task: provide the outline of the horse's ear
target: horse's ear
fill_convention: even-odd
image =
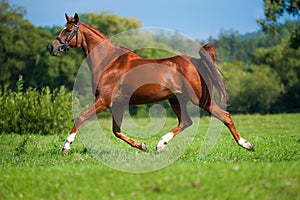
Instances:
[[[79,21],[79,16],[76,12],[74,16],[75,22],[76,25]]]
[[[67,22],[69,22],[71,18],[66,14],[68,13],[65,13],[65,15]]]

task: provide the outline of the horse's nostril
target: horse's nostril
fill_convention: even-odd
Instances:
[[[48,50],[51,54],[53,50],[53,46],[51,45],[48,46]]]

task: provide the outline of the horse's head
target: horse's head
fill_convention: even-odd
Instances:
[[[60,53],[64,51],[68,51],[69,49],[70,48],[78,46],[79,42],[78,41],[79,39],[78,32],[80,24],[79,17],[77,13],[75,13],[74,17],[69,17],[66,13],[65,16],[67,21],[66,25],[60,33],[52,43],[52,44],[48,46],[48,49],[51,55],[56,56]]]

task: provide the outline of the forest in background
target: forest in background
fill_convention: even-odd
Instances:
[[[228,110],[235,113],[261,113],[300,112],[300,47],[294,47],[291,41],[292,30],[299,29],[299,21],[286,21],[280,28],[276,35],[269,35],[259,31],[242,35],[233,29],[221,30],[217,38],[209,38],[205,41],[200,41],[201,44],[212,43],[218,50],[220,62],[218,64],[222,70],[226,86],[230,96]],[[13,90],[21,74],[24,81],[24,89],[33,88],[42,91],[47,85],[52,91],[63,86],[72,92],[74,82],[77,72],[84,58],[82,52],[78,49],[74,49],[57,57],[50,56],[46,47],[52,42],[59,33],[62,27],[36,27],[23,17],[26,12],[25,8],[12,6],[5,1],[1,1],[0,10],[0,83],[1,91]],[[109,12],[80,14],[81,20],[93,26],[109,36],[113,36],[123,31],[142,27],[142,22],[137,19],[120,17]],[[142,56],[149,58],[155,58],[169,56],[169,52],[152,49],[143,49],[136,52]],[[171,45],[178,41],[177,35],[170,37],[161,34],[162,40],[167,41]],[[158,41],[149,39],[133,38],[133,42],[147,42],[151,46]],[[161,49],[169,48],[161,45]]]

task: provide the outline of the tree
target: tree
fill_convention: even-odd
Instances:
[[[111,14],[111,13],[107,11],[104,11],[100,13],[92,13],[80,14],[80,16],[81,20],[85,22],[99,30],[103,33],[109,36],[115,35],[127,30],[139,28],[141,27],[141,22],[138,20],[134,18],[130,18],[120,17],[119,16],[115,14]]]
[[[268,33],[275,34],[280,26],[279,19],[285,15],[287,14],[299,19],[300,15],[300,1],[298,0],[264,0],[264,11],[265,19],[258,19],[257,21],[261,26],[264,32]],[[292,32],[292,34],[290,38],[290,46],[296,49],[299,48],[300,44],[300,24],[298,23],[297,23]]]
[[[227,62],[222,65],[224,69],[225,81],[230,96],[228,109],[233,112],[242,113],[265,113],[272,112],[271,108],[278,100],[280,96],[284,91],[284,88],[276,71],[272,69],[266,65],[249,65],[239,61],[240,62],[235,62],[227,63]]]
[[[215,43],[221,56],[221,60],[224,61],[244,60],[246,56],[246,55],[245,51],[248,49],[242,47],[241,35],[236,31],[232,29],[228,30],[221,30],[220,35],[219,33],[219,38]]]
[[[1,66],[0,71],[1,76],[0,79],[0,83],[7,86],[12,85],[16,82],[20,74],[24,75],[24,76],[28,81],[32,75],[39,77],[38,75],[34,73],[36,70],[35,66],[41,66],[39,64],[44,62],[46,51],[46,44],[48,43],[51,36],[47,31],[35,27],[28,21],[23,18],[25,11],[22,7],[13,7],[9,5],[6,1],[1,1],[0,8],[0,62]]]
[[[280,79],[284,86],[284,92],[278,100],[274,108],[278,111],[291,111],[295,112],[300,110],[300,86],[299,88],[300,82],[300,59],[299,61],[300,53],[300,49],[296,49],[290,48],[287,44],[283,39],[282,44],[281,44],[268,48],[259,48],[255,51],[253,55],[253,59],[254,63],[259,64],[264,64],[269,66],[276,71]]]

